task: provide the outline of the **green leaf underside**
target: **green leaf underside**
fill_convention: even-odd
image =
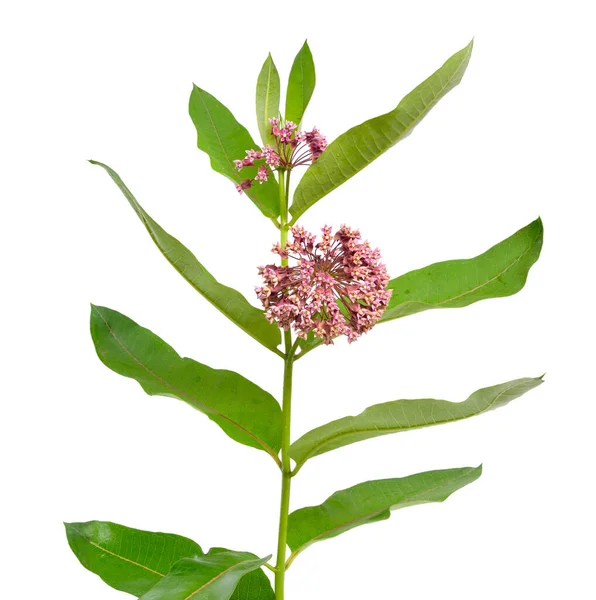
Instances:
[[[296,56],[291,69],[288,82],[286,101],[285,116],[286,120],[293,121],[296,125],[300,126],[304,113],[313,94],[316,82],[315,67],[311,51],[306,41]]]
[[[290,446],[290,456],[299,468],[310,458],[353,443],[398,432],[462,420],[503,406],[543,383],[542,377],[536,378],[522,378],[478,390],[463,402],[454,402],[433,399],[397,400],[371,406],[359,415],[346,417],[326,424],[307,433]]]
[[[269,54],[258,77],[256,92],[256,108],[259,131],[264,145],[268,144],[275,147],[275,139],[271,132],[271,125],[268,118],[279,116],[280,94],[280,87],[281,89],[279,74],[272,59],[271,54]]]
[[[484,253],[474,258],[441,262],[408,273],[390,281],[388,288],[393,290],[389,305],[381,320],[387,321],[434,308],[455,308],[464,307],[480,300],[509,296],[518,292],[524,287],[530,268],[539,258],[543,241],[543,227],[541,219],[537,219],[505,240],[494,246]]]
[[[398,142],[407,136],[437,102],[461,81],[469,61],[472,50],[473,42],[449,58],[442,67],[402,99],[396,108],[390,112],[367,121],[347,131],[332,142],[318,160],[309,167],[302,178],[295,191],[292,205],[290,209],[294,222],[307,210],[319,200],[349,179]]]
[[[539,218],[480,255],[469,259],[460,259],[441,262],[407,273],[391,280],[387,287],[393,291],[389,304],[379,323],[415,314],[426,310],[444,308],[461,308],[481,300],[509,296],[517,293],[524,287],[531,267],[539,258],[543,241],[543,222]],[[307,340],[299,342],[301,347],[305,352],[321,344],[320,339],[310,336]]]
[[[358,526],[388,519],[392,510],[430,502],[441,502],[457,490],[474,481],[481,475],[482,467],[473,468],[469,467],[425,472],[401,478],[369,481],[335,493],[320,505],[300,509],[290,514],[288,530],[288,544],[294,556],[313,543],[334,537]]]
[[[132,594],[138,597],[147,592],[163,578],[177,561],[184,558],[195,558],[204,555],[200,546],[190,539],[175,534],[156,533],[129,528],[110,522],[91,521],[86,523],[66,523],[65,527],[69,544],[73,552],[85,568],[98,575],[110,586],[118,590]]]
[[[229,600],[232,596],[242,578],[246,575],[259,569],[269,560],[270,556],[261,559],[250,553],[227,551],[223,550],[193,559],[183,559],[177,562],[166,576],[154,587],[140,598],[143,600],[218,600]],[[271,594],[267,594],[262,598],[272,598]],[[252,597],[257,600],[257,596]]]
[[[92,521],[85,523],[65,523],[69,545],[83,566],[100,577],[110,586],[118,590],[140,597],[147,593],[165,578],[178,561],[212,557],[230,551],[225,549],[213,548],[205,556],[199,545],[187,538],[174,534],[158,533],[134,529],[109,522]],[[268,579],[260,569],[249,573],[242,578],[231,596],[232,600],[273,600],[274,594]]]
[[[142,327],[122,314],[107,308],[92,305],[91,316],[91,333],[99,359],[109,368],[121,375],[135,379],[149,395],[170,396],[184,401],[205,414],[222,428],[227,435],[239,443],[266,451],[278,462],[277,454],[281,444],[281,410],[279,404],[270,394],[237,373],[230,371],[213,369],[189,358],[182,358],[165,342],[149,330]]]
[[[107,172],[126,198],[143,224],[156,245],[167,260],[195,290],[240,328],[269,349],[275,351],[281,340],[279,328],[266,320],[263,311],[253,306],[237,291],[218,282],[185,246],[167,232],[147,214],[116,172],[106,165],[96,161],[89,161],[93,164],[101,166]]]
[[[254,141],[244,126],[238,123],[230,111],[214,97],[195,85],[191,93],[189,104],[189,113],[197,131],[197,146],[209,155],[212,168],[236,183],[248,178],[255,178],[257,167],[246,167],[239,173],[233,164],[233,160],[245,158],[247,149],[257,149],[258,145]],[[274,220],[280,215],[278,191],[275,178],[272,174],[266,183],[255,185],[244,192],[261,211],[266,216]]]

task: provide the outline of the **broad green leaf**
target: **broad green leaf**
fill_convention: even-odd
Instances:
[[[305,111],[312,96],[316,82],[315,68],[312,54],[306,40],[304,44],[296,56],[290,73],[287,90],[285,115],[285,119],[294,122],[299,126],[302,120]]]
[[[106,366],[121,375],[135,379],[149,395],[170,396],[184,401],[205,414],[222,428],[229,437],[242,444],[267,451],[279,465],[278,453],[281,443],[281,409],[276,400],[268,393],[247,379],[232,371],[213,369],[189,358],[182,358],[165,342],[156,335],[125,316],[108,308],[92,305],[91,316],[91,334],[99,358]]]
[[[275,139],[271,132],[271,125],[268,118],[274,117],[278,117],[279,113],[280,95],[280,80],[279,75],[272,58],[271,54],[269,54],[264,64],[257,80],[256,97],[256,109],[258,125],[263,144],[275,146]]]
[[[144,531],[130,528],[110,522],[91,521],[86,523],[65,523],[67,537],[70,547],[83,566],[100,577],[110,586],[118,590],[132,594],[138,597],[146,593],[162,579],[176,562],[185,558],[196,558],[204,555],[200,546],[190,539],[177,535]]]
[[[480,300],[509,296],[518,292],[524,287],[530,269],[539,257],[543,241],[543,226],[540,218],[475,258],[440,262],[408,273],[390,281],[388,288],[393,290],[389,305],[380,321],[387,321],[434,308],[453,308],[464,307]]]
[[[536,378],[523,378],[478,390],[462,402],[453,402],[433,399],[397,400],[371,406],[359,415],[346,417],[326,424],[307,433],[290,446],[290,457],[296,461],[296,469],[300,468],[308,459],[332,450],[357,442],[393,433],[461,420],[501,407],[543,383],[542,377]]]
[[[163,229],[141,206],[116,172],[106,165],[96,161],[89,161],[93,164],[102,166],[122,192],[145,227],[157,247],[168,261],[192,287],[240,328],[266,347],[275,352],[281,341],[281,335],[278,327],[267,321],[262,310],[254,307],[237,291],[218,282],[185,246]]]
[[[229,110],[214,97],[195,85],[191,93],[189,105],[189,113],[197,131],[197,141],[198,147],[209,155],[213,169],[227,177],[236,184],[247,178],[252,178],[256,175],[257,167],[246,167],[239,173],[234,165],[233,160],[245,158],[247,149],[255,149],[259,147],[253,140],[248,131],[237,121]],[[272,174],[266,183],[254,185],[245,192],[248,196],[264,215],[274,220],[279,216],[280,212],[278,191],[275,178]]]
[[[309,167],[295,190],[293,201],[290,211],[294,222],[311,206],[357,173],[398,142],[405,138],[439,100],[460,82],[464,74],[471,55],[473,42],[452,56],[443,66],[406,96],[401,101],[395,109],[390,112],[367,121],[347,131],[331,143],[318,160]]]
[[[481,475],[482,467],[473,468],[460,468],[425,472],[401,478],[369,481],[335,493],[319,506],[303,508],[290,514],[288,529],[288,544],[292,552],[291,561],[308,546],[315,542],[331,538],[361,525],[388,519],[392,510],[430,502],[442,502],[454,492],[477,479]]]
[[[174,534],[158,533],[134,529],[109,522],[92,521],[85,523],[64,523],[69,544],[74,553],[85,568],[98,575],[111,587],[138,597],[148,592],[164,578],[178,561],[184,559],[194,559],[205,556],[200,546],[190,539]],[[232,600],[273,600],[274,596],[268,577],[259,569],[243,577],[232,596]],[[230,551],[213,547],[207,556]]]
[[[141,597],[141,600],[208,600],[229,600],[232,596],[242,578],[246,575],[259,569],[269,560],[270,556],[261,559],[252,554],[245,552],[237,552],[221,550],[201,557],[190,559],[183,559],[177,562],[163,579],[149,591]],[[267,590],[262,600],[274,597]],[[261,597],[249,596],[255,600],[261,600]]]
[[[543,241],[543,224],[539,218],[484,253],[473,258],[440,262],[408,273],[391,280],[387,287],[393,291],[387,310],[378,323],[385,322],[435,308],[453,308],[464,307],[480,300],[509,296],[518,292],[524,287],[530,268],[539,258]],[[299,343],[304,353],[322,344],[320,340],[311,335],[308,339]]]

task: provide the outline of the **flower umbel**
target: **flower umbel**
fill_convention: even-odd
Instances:
[[[269,118],[271,126],[271,133],[275,140],[275,147],[266,144],[260,151],[251,149],[246,151],[247,156],[243,159],[238,159],[233,161],[239,172],[245,167],[255,166],[255,161],[265,161],[259,165],[257,175],[252,179],[247,179],[235,186],[240,193],[252,186],[253,182],[257,181],[262,184],[268,179],[269,170],[289,170],[297,166],[307,165],[317,160],[327,146],[326,139],[315,126],[311,132],[297,131],[297,125],[290,121],[286,121],[282,124],[279,118]]]
[[[326,344],[332,344],[334,338],[344,333],[352,343],[362,334],[370,330],[383,314],[391,296],[391,290],[386,289],[389,279],[386,267],[381,261],[380,251],[361,239],[360,232],[343,225],[334,235],[330,226],[322,227],[322,240],[316,243],[316,236],[295,225],[291,230],[293,240],[282,247],[278,244],[274,245],[273,252],[296,263],[292,266],[267,265],[259,268],[259,273],[263,278],[263,285],[256,288],[257,295],[265,307],[267,319],[286,330],[292,327],[299,337],[306,338],[310,331]]]

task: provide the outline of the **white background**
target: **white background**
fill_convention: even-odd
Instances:
[[[593,551],[594,357],[594,41],[588,2],[227,2],[103,2],[6,2],[0,16],[1,76],[2,328],[2,595],[8,598],[104,599],[125,597],[82,568],[67,546],[61,522],[98,519],[187,535],[206,548],[215,545],[267,554],[275,550],[279,476],[266,454],[231,442],[212,422],[180,401],[145,395],[136,383],[108,371],[96,358],[88,332],[89,301],[115,308],[156,332],[182,353],[215,367],[234,369],[278,396],[282,361],[243,334],[190,288],[162,257],[113,183],[89,158],[104,161],[117,170],[151,215],[192,249],[216,276],[253,299],[257,265],[267,261],[277,232],[246,197],[238,197],[230,181],[211,171],[207,157],[198,150],[186,103],[193,81],[219,98],[258,137],[254,111],[255,79],[270,49],[285,83],[295,53],[307,36],[317,65],[317,86],[304,123],[319,126],[331,140],[350,127],[393,108],[399,99],[475,36],[475,49],[463,83],[443,99],[412,135],[313,208],[302,221],[308,228],[349,223],[382,249],[392,277],[439,260],[477,255],[541,215],[546,229],[544,251],[520,294],[459,309],[426,312],[379,327],[356,344],[318,350],[296,366],[294,434],[389,399],[427,397],[461,400],[480,387],[547,372],[546,383],[508,407],[468,421],[357,444],[313,459],[294,482],[293,508],[322,502],[330,493],[368,479],[401,476],[422,470],[484,464],[484,476],[443,503],[397,511],[390,521],[361,528],[312,547],[297,560],[288,575],[287,600],[332,598],[593,599]]]

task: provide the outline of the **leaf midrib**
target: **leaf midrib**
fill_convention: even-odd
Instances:
[[[179,395],[188,399],[195,404],[204,407],[205,411],[213,414],[227,421],[251,437],[269,454],[274,458],[277,463],[280,459],[270,446],[255,434],[226,415],[205,404],[189,394],[181,390],[154,372],[134,355],[115,333],[107,320],[98,308],[93,306],[93,308],[104,322],[110,334],[118,344],[143,370]]]
[[[222,577],[230,571],[239,566],[251,562],[253,559],[249,560],[245,560],[236,564],[232,565],[223,571],[201,586],[201,587],[194,591],[188,596],[183,600],[189,600],[208,586]]]

